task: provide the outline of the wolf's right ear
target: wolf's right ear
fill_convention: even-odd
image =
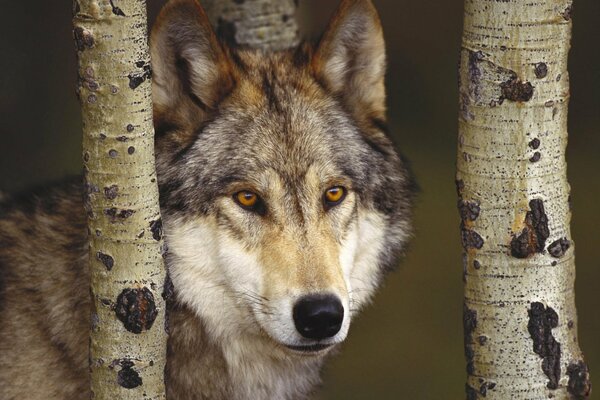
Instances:
[[[196,0],[170,0],[162,9],[153,27],[150,42],[153,71],[153,96],[155,117],[167,119],[171,122],[201,120],[212,109],[232,90],[235,80],[231,61],[217,39],[205,12]]]
[[[381,23],[375,8],[370,0],[342,0],[328,27],[319,43],[312,61],[312,67],[315,74],[321,82],[335,94],[340,96],[350,110],[362,115],[368,115],[380,119],[385,119],[385,93],[384,82],[386,62],[385,46]]]

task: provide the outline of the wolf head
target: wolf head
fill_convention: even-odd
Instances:
[[[164,7],[153,29],[151,40],[157,144],[157,166],[169,253],[168,263],[178,300],[198,313],[213,340],[220,342],[241,337],[257,337],[283,355],[320,354],[345,339],[353,314],[370,299],[384,272],[393,267],[410,233],[411,179],[385,133],[385,48],[380,21],[370,0],[344,0],[317,46],[303,45],[292,51],[271,53],[229,48],[218,41],[204,12],[195,0],[172,0]]]

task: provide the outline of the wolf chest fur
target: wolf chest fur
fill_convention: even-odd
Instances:
[[[151,39],[157,168],[165,235],[168,248],[167,265],[176,293],[169,310],[170,330],[166,379],[169,399],[307,399],[319,381],[319,370],[325,358],[346,338],[354,314],[369,301],[386,271],[394,267],[411,232],[412,180],[385,132],[385,46],[378,16],[370,0],[343,0],[319,43],[273,53],[229,48],[218,41],[203,10],[195,0],[171,0],[163,9],[153,29]],[[0,399],[89,399],[88,356],[89,301],[86,232],[80,184],[72,183],[3,201],[0,211]]]

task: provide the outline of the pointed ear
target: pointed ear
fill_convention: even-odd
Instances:
[[[373,117],[385,119],[385,91],[384,82],[386,62],[385,46],[381,24],[376,10],[370,0],[342,0],[317,48],[312,63],[313,70],[318,79],[325,84],[327,88],[340,96],[352,112],[368,113]]]
[[[170,0],[163,8],[154,25],[151,35],[151,53],[153,68],[153,98],[156,114],[164,116],[171,124],[173,119],[180,120],[202,119],[205,114],[215,107],[222,98],[232,90],[235,81],[231,61],[217,39],[206,14],[196,0]]]

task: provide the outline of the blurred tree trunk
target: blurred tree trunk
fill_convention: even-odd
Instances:
[[[164,330],[164,301],[161,296],[165,275],[162,254],[162,231],[154,159],[150,63],[147,39],[146,2],[141,0],[75,0],[73,25],[79,64],[79,96],[83,114],[83,153],[90,246],[91,295],[92,299],[90,351],[91,389],[94,400],[135,399],[165,399],[163,375],[166,351],[166,334]]]
[[[247,0],[243,1],[235,0],[204,0],[202,3],[219,36],[231,44],[266,50],[281,50],[293,47],[299,43],[298,29],[295,17],[295,13],[297,6],[297,0]]]
[[[589,374],[577,342],[577,320],[574,295],[575,264],[573,244],[570,231],[569,185],[566,178],[567,111],[569,95],[567,61],[571,35],[571,0],[507,1],[466,0],[463,38],[460,66],[460,106],[457,186],[460,198],[461,232],[465,255],[465,283],[464,324],[468,379],[467,398],[505,399],[586,398],[590,391]]]

